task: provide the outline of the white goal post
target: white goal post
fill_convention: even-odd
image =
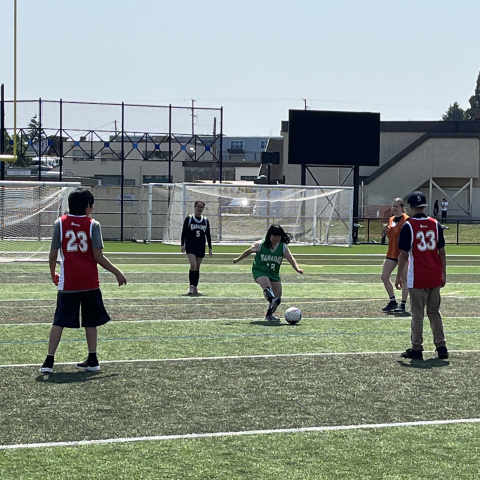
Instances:
[[[35,257],[41,257],[45,260],[50,248],[54,221],[68,210],[68,195],[82,184],[75,182],[40,182],[0,181],[0,261],[16,261],[29,260]]]
[[[353,205],[353,187],[318,186],[279,185],[208,183],[180,183],[176,184],[144,184],[138,205],[138,221],[142,228],[136,228],[135,240],[147,242],[161,240],[168,244],[179,244],[183,222],[186,216],[193,213],[194,202],[198,200],[205,202],[204,215],[210,220],[212,241],[218,244],[243,244],[262,239],[272,223],[279,223],[292,237],[292,242],[301,245],[335,245],[350,246],[352,237]]]

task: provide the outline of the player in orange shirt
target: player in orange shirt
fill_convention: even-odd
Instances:
[[[392,216],[384,229],[389,241],[387,254],[383,266],[381,278],[389,297],[389,303],[381,310],[385,312],[406,313],[406,302],[408,295],[408,288],[404,286],[402,290],[402,299],[400,307],[396,300],[393,286],[390,280],[391,274],[398,264],[398,258],[400,254],[398,247],[398,242],[402,226],[408,218],[404,208],[404,200],[401,198],[394,198],[392,205]]]

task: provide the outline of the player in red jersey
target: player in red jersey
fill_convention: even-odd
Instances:
[[[53,373],[54,356],[62,335],[64,328],[80,328],[80,307],[82,316],[81,326],[85,328],[88,351],[88,358],[76,366],[81,370],[96,371],[100,369],[97,357],[97,327],[108,322],[110,318],[104,306],[100,289],[97,264],[115,275],[119,286],[127,283],[124,274],[102,255],[103,243],[100,224],[89,216],[93,209],[94,195],[87,189],[79,188],[70,194],[68,199],[69,214],[62,216],[55,222],[49,258],[49,264],[52,281],[58,286],[57,305],[49,339],[48,354],[40,370],[43,373]],[[62,261],[60,275],[55,272],[59,250]]]
[[[444,359],[448,359],[448,352],[446,344],[442,319],[439,311],[440,303],[440,288],[446,284],[446,265],[445,242],[441,226],[435,219],[425,215],[426,199],[422,192],[414,191],[408,197],[407,201],[410,206],[411,217],[405,223],[401,230],[398,246],[401,251],[395,285],[399,290],[406,281],[409,289],[412,316],[411,327],[411,334],[412,348],[407,349],[401,356],[405,358],[418,359],[423,359],[423,321],[426,308],[438,357]],[[408,258],[408,269],[407,278],[405,278],[405,267]]]

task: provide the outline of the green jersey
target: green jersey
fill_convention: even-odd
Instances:
[[[281,281],[279,273],[281,264],[283,260],[286,244],[279,242],[275,249],[268,248],[265,244],[265,240],[263,240],[259,246],[259,249],[255,256],[252,267],[253,278],[256,279],[261,276],[266,276],[274,281]]]

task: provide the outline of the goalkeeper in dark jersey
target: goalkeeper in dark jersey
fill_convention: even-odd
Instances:
[[[255,282],[260,285],[269,304],[268,309],[266,313],[265,320],[271,322],[278,322],[279,318],[274,315],[277,308],[281,304],[282,286],[281,280],[279,272],[284,257],[298,273],[303,274],[303,269],[299,268],[297,262],[291,253],[287,245],[290,243],[290,235],[284,231],[282,227],[277,224],[272,224],[268,230],[264,240],[254,244],[239,256],[233,260],[234,265],[255,252],[255,256],[252,267],[252,272]]]

